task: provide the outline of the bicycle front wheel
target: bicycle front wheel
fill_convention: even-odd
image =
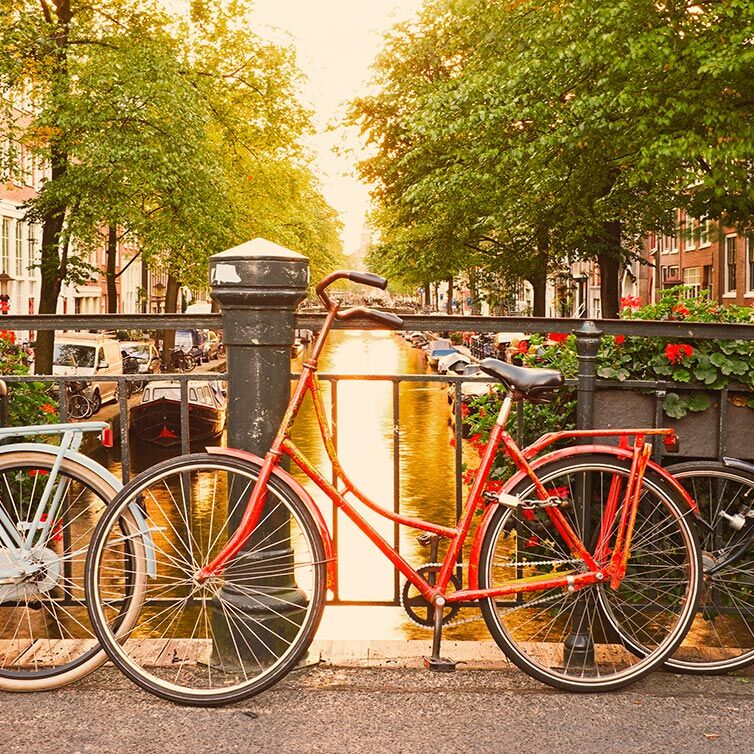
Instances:
[[[587,570],[582,560],[571,552],[545,509],[499,508],[486,531],[479,557],[480,588],[490,588],[519,579],[526,589],[514,597],[482,600],[482,611],[490,633],[510,660],[529,675],[556,688],[584,692],[613,690],[635,682],[663,662],[678,647],[692,621],[701,577],[701,564],[694,534],[672,493],[654,474],[648,473],[641,490],[627,571],[616,590],[604,582],[571,591],[562,588],[536,589],[536,581],[557,575],[577,575]],[[553,461],[536,470],[552,497],[562,500],[560,510],[583,541],[595,549],[601,531],[609,532],[610,547],[596,555],[604,566],[610,557],[631,465],[607,453]],[[531,480],[526,480],[513,492],[522,500],[537,499]],[[610,493],[620,502],[610,522],[602,519]]]
[[[4,529],[0,543],[0,568],[6,577],[0,587],[0,689],[8,691],[36,691],[56,688],[81,678],[103,663],[107,657],[96,641],[86,610],[84,575],[86,554],[96,523],[117,490],[92,470],[69,459],[64,459],[49,489],[48,484],[55,460],[53,453],[25,451],[0,454],[0,526]],[[118,630],[127,624],[131,614],[133,592],[129,586],[122,601],[111,606],[114,627]],[[28,549],[28,540],[32,529],[36,532]],[[47,502],[40,513],[40,503]]]
[[[222,572],[199,584],[194,575],[216,555],[232,533],[258,477],[259,467],[246,462],[207,454],[193,454],[163,462],[136,477],[117,497],[95,532],[87,568],[91,618],[99,638],[114,663],[139,686],[165,699],[188,705],[213,706],[238,701],[268,688],[293,668],[304,655],[316,631],[324,605],[326,585],[326,565],[322,537],[304,502],[289,488],[274,477],[268,482],[267,499],[260,521],[241,552],[228,562]],[[122,542],[118,522],[132,504],[138,504],[146,516],[151,540],[145,547],[153,561],[140,617],[130,634],[118,633],[112,625],[110,608],[112,585],[128,577],[127,573],[116,574],[109,565]]]
[[[747,517],[739,530],[723,514],[731,517],[754,508],[754,476],[719,462],[700,461],[673,465],[667,469],[686,489],[698,505],[701,518],[697,525],[704,567],[704,582],[695,620],[688,635],[679,649],[666,663],[666,667],[675,671],[700,674],[723,673],[744,668],[754,663],[754,523]]]

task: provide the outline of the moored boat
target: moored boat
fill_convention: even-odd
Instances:
[[[142,395],[141,402],[130,409],[129,431],[133,434],[132,441],[137,440],[163,447],[179,446],[181,442],[181,415],[180,382],[163,380],[148,383]],[[191,443],[215,439],[222,433],[225,427],[227,408],[226,395],[218,381],[192,381],[187,383],[189,423],[189,438]]]

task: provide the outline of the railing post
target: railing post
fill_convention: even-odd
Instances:
[[[211,292],[221,307],[228,376],[228,445],[263,457],[270,446],[289,401],[290,393],[291,348],[294,342],[295,310],[307,294],[308,258],[263,239],[256,239],[210,257]],[[241,636],[227,637],[228,621],[221,619],[216,620],[215,645],[245,647],[257,662],[285,636],[306,603],[306,595],[297,588],[291,567],[288,574],[267,579],[264,583],[274,593],[275,611],[264,609],[262,592],[252,597],[224,587],[223,601],[234,605],[234,632]],[[272,515],[262,515],[260,524],[231,565],[235,573],[247,570],[260,586],[261,560],[273,557],[278,564],[294,554],[285,544],[289,522],[277,512]],[[267,546],[262,557],[255,552],[255,545],[272,534],[282,543],[273,554]],[[244,508],[243,499],[229,518],[230,531],[236,529]],[[227,490],[229,510],[242,491]],[[269,616],[274,613],[278,616],[271,622]],[[214,651],[222,651],[222,646],[216,646]]]
[[[593,321],[587,320],[575,331],[578,362],[577,405],[577,429],[593,429],[596,382],[596,360],[602,334]],[[577,602],[571,617],[571,633],[565,638],[565,664],[584,667],[594,664],[594,642],[589,623],[590,617],[583,604]],[[591,536],[591,474],[579,475],[575,505],[575,513],[582,539],[588,546]]]

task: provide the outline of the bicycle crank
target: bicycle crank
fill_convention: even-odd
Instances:
[[[401,592],[401,605],[411,620],[421,626],[430,627],[434,626],[434,606],[425,599],[410,581],[406,581]],[[432,585],[441,569],[440,565],[431,564],[420,567],[416,572],[425,578]],[[454,619],[462,606],[458,603],[446,604],[443,613],[442,624],[445,625]],[[450,591],[462,590],[462,583],[459,577],[454,573],[451,577],[448,587]]]

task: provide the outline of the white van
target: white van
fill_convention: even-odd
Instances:
[[[113,381],[98,381],[97,376],[122,375],[122,359],[119,341],[114,338],[96,334],[79,333],[56,337],[53,358],[53,375],[78,375],[95,379],[87,380],[86,395],[93,401],[95,414],[103,402],[116,399],[117,391],[117,383]]]

